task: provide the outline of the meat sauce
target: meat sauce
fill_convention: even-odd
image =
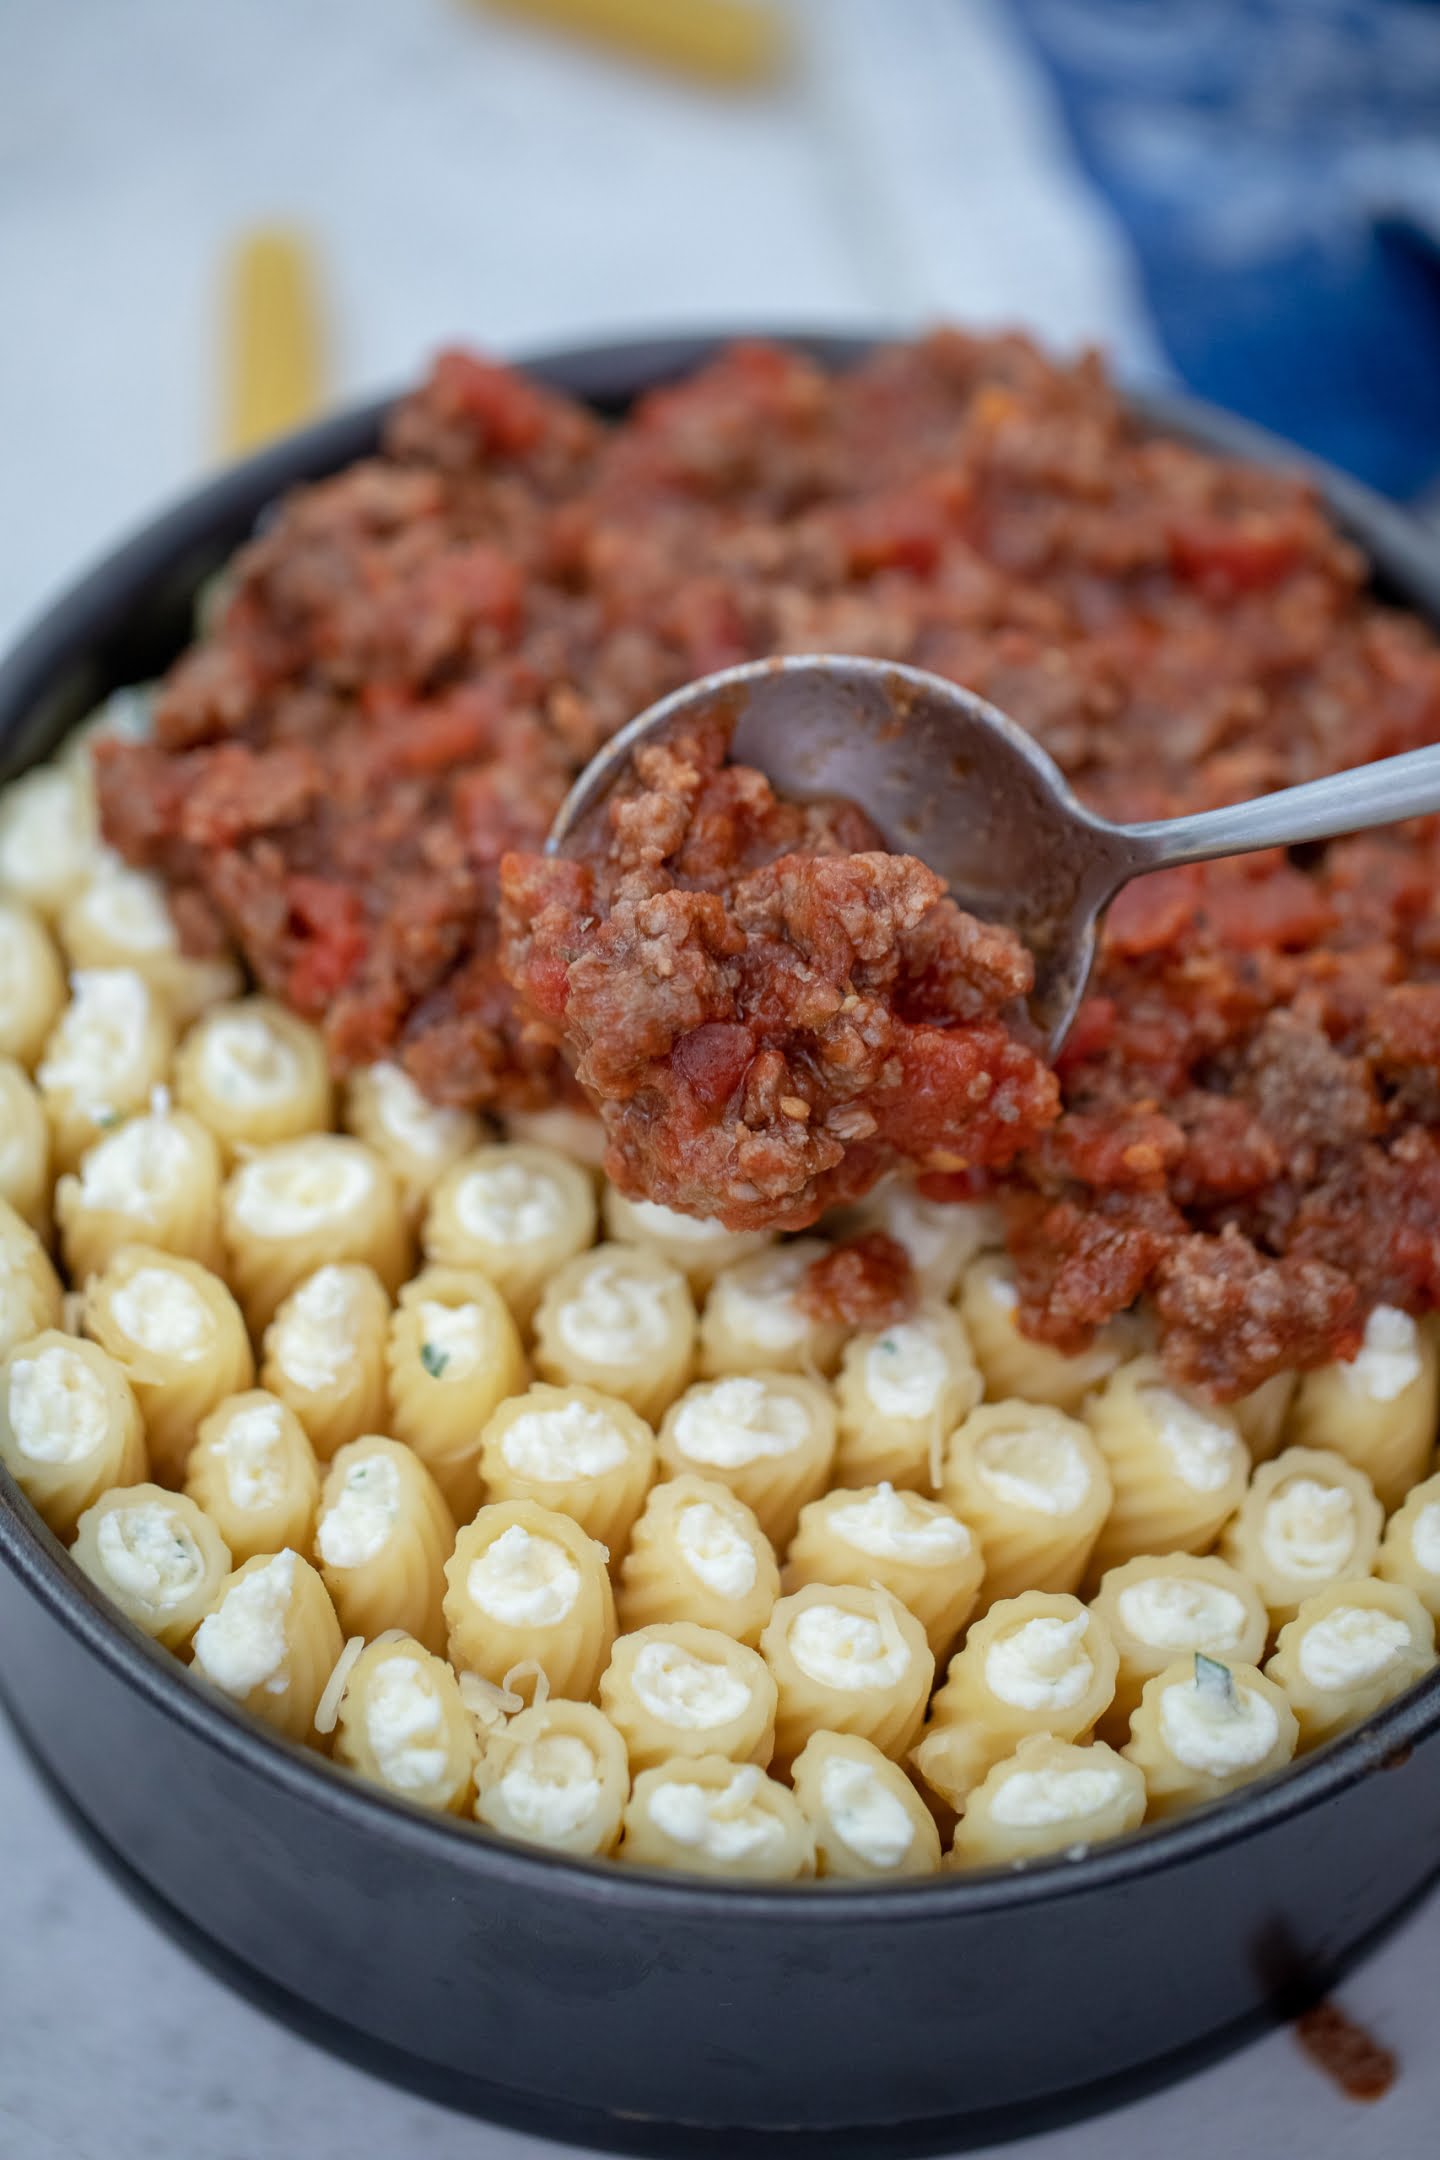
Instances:
[[[1036,1069],[1001,1016],[1024,956],[958,915],[905,858],[879,860],[844,831],[771,833],[736,877],[619,857],[591,869],[622,908],[640,879],[671,928],[683,917],[704,993],[687,1028],[669,988],[649,1016],[606,995],[605,970],[552,936],[583,896],[531,886],[539,842],[572,774],[625,718],[700,672],[772,652],[843,650],[901,659],[966,683],[1027,726],[1096,809],[1123,819],[1208,807],[1440,738],[1440,653],[1429,631],[1368,592],[1364,566],[1303,482],[1146,436],[1090,360],[1062,367],[1021,341],[944,331],[833,376],[787,350],[740,345],[612,426],[508,370],[454,352],[392,417],[381,455],[292,498],[234,566],[216,620],[163,686],[153,743],[101,752],[104,829],[126,858],[164,873],[189,944],[237,943],[260,982],[323,1024],[337,1070],[396,1054],[435,1099],[487,1108],[540,1105],[574,1088],[557,1045],[567,1035],[623,1089],[664,1066],[717,1123],[761,1135],[731,1197],[747,1218],[800,1223],[897,1152],[922,1159],[927,1191],[1001,1198],[1030,1332],[1069,1349],[1143,1293],[1153,1302],[1175,1376],[1235,1396],[1280,1368],[1352,1353],[1376,1301],[1426,1311],[1440,1299],[1440,865],[1434,820],[1316,848],[1167,873],[1130,888],[1110,913],[1096,977],[1054,1078]],[[737,1019],[700,1010],[739,956],[725,951],[742,885],[744,917],[833,987],[858,910],[885,923],[873,992],[893,1049],[942,1036],[965,1069],[931,1080],[926,1058],[884,1097],[883,1060],[857,1095],[830,1087],[833,1019],[784,1001],[757,1032],[747,989]],[[1015,1107],[1000,1145],[980,1124],[957,1145],[953,1109],[973,1080]],[[654,1174],[680,1201],[716,1176],[661,1146]],[[611,1134],[621,1181],[641,1158],[638,1116]],[[508,952],[523,1004],[501,967],[500,866],[507,855]],[[698,800],[725,782],[697,744]],[[846,1137],[843,1113],[858,1106],[876,1129]]]

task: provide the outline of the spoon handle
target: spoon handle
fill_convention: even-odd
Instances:
[[[1440,745],[1431,745],[1243,802],[1179,818],[1133,824],[1120,828],[1129,854],[1125,876],[1260,849],[1329,838],[1440,811]]]

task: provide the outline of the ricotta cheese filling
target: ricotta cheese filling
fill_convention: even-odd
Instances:
[[[1306,1628],[1300,1642],[1298,1657],[1302,1676],[1315,1688],[1339,1693],[1377,1678],[1411,1646],[1411,1634],[1405,1622],[1386,1611],[1364,1606],[1339,1606]]]
[[[471,1563],[466,1577],[470,1601],[495,1620],[512,1627],[557,1625],[568,1618],[582,1590],[580,1572],[571,1555],[555,1540],[530,1533],[520,1524],[511,1524]]]
[[[802,1400],[768,1385],[761,1376],[732,1376],[691,1389],[676,1408],[671,1430],[677,1447],[689,1460],[733,1470],[755,1461],[788,1456],[804,1446],[811,1434],[810,1414]]]
[[[664,1281],[629,1273],[619,1261],[601,1260],[589,1270],[580,1289],[556,1311],[556,1328],[569,1352],[592,1365],[631,1364],[662,1352],[671,1333],[667,1304],[669,1285]]]
[[[474,1122],[465,1112],[430,1103],[403,1068],[390,1062],[371,1066],[369,1074],[377,1116],[383,1129],[404,1149],[419,1159],[439,1163],[462,1151],[470,1142],[475,1131]]]
[[[1092,1474],[1077,1443],[1068,1433],[1039,1427],[1030,1430],[992,1431],[976,1442],[973,1459],[976,1476],[984,1487],[1007,1506],[1057,1518],[1078,1511],[1090,1496]]]
[[[719,1597],[740,1600],[753,1589],[757,1578],[757,1559],[752,1545],[736,1524],[728,1519],[714,1503],[699,1500],[681,1509],[675,1523],[676,1543],[686,1566],[706,1588]]]
[[[709,1297],[723,1326],[742,1341],[771,1352],[793,1350],[808,1340],[812,1324],[794,1300],[804,1270],[826,1249],[819,1240],[803,1240],[762,1254],[717,1277]]]
[[[431,1377],[454,1382],[472,1377],[483,1365],[487,1336],[480,1308],[473,1303],[450,1306],[435,1300],[421,1299],[416,1308],[424,1367]]]
[[[1122,1625],[1134,1640],[1166,1652],[1234,1650],[1245,1628],[1246,1610],[1243,1600],[1231,1590],[1205,1580],[1173,1576],[1155,1576],[1128,1585],[1117,1598],[1117,1612]]]
[[[1411,1535],[1411,1548],[1416,1563],[1424,1572],[1440,1575],[1440,1502],[1433,1501],[1426,1504],[1415,1517]]]
[[[1009,1828],[1036,1829],[1090,1819],[1112,1805],[1124,1788],[1123,1772],[1112,1764],[1018,1768],[998,1784],[990,1804],[991,1819]]]
[[[160,1266],[143,1266],[127,1278],[110,1296],[110,1314],[130,1341],[152,1355],[191,1362],[204,1356],[213,1344],[214,1328],[211,1313],[203,1297],[185,1277]]]
[[[449,1759],[441,1705],[422,1665],[414,1657],[396,1656],[383,1659],[376,1666],[367,1691],[364,1713],[366,1735],[377,1764],[388,1785],[400,1792],[417,1792],[433,1786],[444,1777]]]
[[[146,1115],[134,1119],[99,1140],[82,1161],[79,1172],[80,1196],[86,1208],[152,1222],[185,1181],[189,1167],[189,1149],[183,1132],[165,1115]]]
[[[217,1687],[240,1699],[262,1686],[270,1693],[283,1693],[289,1681],[286,1666],[288,1649],[286,1621],[294,1591],[297,1557],[288,1549],[232,1583],[213,1612],[202,1621],[194,1639],[194,1662]]]
[[[207,1094],[242,1111],[260,1113],[284,1106],[291,1101],[304,1081],[296,1048],[261,1013],[241,1011],[212,1018],[203,1028],[198,1064],[200,1081]]]
[[[328,1566],[347,1568],[362,1566],[380,1556],[391,1536],[400,1508],[400,1481],[398,1465],[388,1455],[376,1454],[356,1460],[347,1467],[341,1492],[320,1517],[317,1532],[317,1551]]]
[[[906,1323],[891,1327],[881,1334],[866,1353],[864,1370],[866,1394],[884,1416],[915,1421],[933,1414],[939,1403],[949,1375],[948,1363],[932,1336],[921,1325]]]
[[[1337,1576],[1353,1557],[1358,1532],[1353,1496],[1344,1486],[1326,1484],[1315,1478],[1303,1475],[1290,1479],[1273,1494],[1264,1508],[1259,1541],[1266,1560],[1278,1573],[1302,1582],[1326,1582]]]
[[[624,1464],[627,1453],[625,1436],[610,1416],[592,1405],[576,1400],[554,1407],[523,1412],[502,1432],[501,1453],[508,1466],[518,1475],[539,1482],[560,1483],[603,1476]]]
[[[595,1756],[588,1744],[575,1734],[547,1733],[517,1749],[498,1782],[497,1789],[504,1808],[516,1826],[536,1840],[555,1840],[575,1834],[591,1817],[602,1799],[601,1777]]]
[[[156,1613],[172,1609],[193,1594],[205,1575],[205,1562],[190,1531],[176,1513],[157,1502],[136,1506],[111,1508],[101,1517],[96,1544],[106,1572],[118,1590]]]
[[[848,1545],[871,1556],[934,1566],[968,1553],[971,1541],[967,1528],[954,1517],[930,1507],[909,1493],[897,1493],[887,1481],[873,1495],[830,1510],[827,1517],[831,1530]]]
[[[1162,1691],[1158,1717],[1161,1735],[1172,1756],[1185,1767],[1205,1775],[1220,1777],[1252,1767],[1263,1760],[1274,1747],[1279,1733],[1279,1719],[1272,1702],[1227,1674],[1228,1686],[1223,1682],[1212,1685],[1199,1678],[1187,1679]]]
[[[885,1185],[876,1196],[876,1211],[882,1228],[899,1242],[909,1255],[915,1274],[944,1296],[952,1289],[966,1266],[981,1251],[1001,1241],[1001,1231],[997,1211],[981,1203],[928,1201],[908,1181],[896,1180]]]
[[[154,1015],[151,994],[142,977],[130,969],[83,969],[70,976],[71,1002],[59,1022],[36,1075],[42,1090],[68,1098],[91,1117],[100,1118],[112,1107],[115,1082],[123,1093],[143,1061],[146,1035]]]
[[[1199,1492],[1218,1491],[1243,1467],[1243,1446],[1234,1430],[1205,1415],[1179,1395],[1161,1386],[1146,1386],[1136,1392],[1177,1477],[1187,1488]]]
[[[899,1797],[889,1789],[871,1765],[842,1755],[831,1755],[822,1764],[819,1783],[820,1802],[838,1838],[865,1863],[883,1871],[899,1866],[909,1851],[914,1839],[914,1824]]]
[[[755,1803],[763,1790],[763,1774],[755,1765],[740,1765],[722,1786],[710,1787],[678,1779],[658,1783],[649,1794],[649,1814],[654,1825],[675,1844],[701,1853],[718,1864],[734,1863],[777,1850],[784,1844],[784,1827],[778,1819]]]
[[[497,1160],[481,1165],[460,1181],[454,1196],[455,1215],[463,1230],[478,1241],[497,1247],[532,1244],[552,1237],[564,1227],[567,1212],[564,1192],[558,1182],[531,1164]]]
[[[1387,1403],[1396,1399],[1419,1378],[1423,1368],[1418,1327],[1414,1319],[1405,1311],[1383,1304],[1374,1308],[1366,1321],[1361,1349],[1353,1361],[1338,1368],[1349,1391],[1372,1403]]]
[[[710,1730],[732,1723],[743,1716],[751,1704],[751,1689],[722,1661],[701,1658],[674,1642],[652,1641],[641,1646],[630,1669],[633,1692],[648,1713],[658,1721],[681,1730]]]
[[[256,1235],[267,1239],[306,1238],[356,1211],[372,1196],[375,1174],[366,1152],[338,1137],[315,1134],[244,1163],[231,1183],[232,1204],[237,1221]]]
[[[7,1417],[18,1452],[29,1461],[59,1466],[79,1463],[105,1444],[110,1428],[110,1409],[104,1385],[82,1356],[58,1343],[13,1361],[9,1370]]]
[[[787,1637],[790,1654],[801,1671],[820,1686],[846,1692],[894,1686],[902,1679],[910,1666],[910,1651],[887,1604],[883,1606],[883,1619],[818,1602],[802,1607],[790,1622]]]
[[[1092,1683],[1095,1666],[1084,1644],[1090,1615],[1082,1613],[1066,1618],[1040,1615],[999,1636],[986,1650],[984,1670],[986,1683],[996,1698],[1028,1711],[1069,1709],[1081,1701]]]
[[[319,1268],[294,1291],[268,1330],[266,1349],[290,1380],[305,1391],[318,1392],[338,1385],[349,1369],[356,1349],[356,1318],[352,1281],[341,1265],[331,1264]]]
[[[278,1403],[253,1403],[231,1415],[216,1443],[215,1450],[223,1465],[231,1503],[241,1510],[262,1510],[275,1507],[283,1500],[285,1481],[281,1449],[283,1418]]]

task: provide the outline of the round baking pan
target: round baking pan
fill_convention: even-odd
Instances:
[[[30,1753],[104,1858],[160,1918],[230,1979],[315,2038],[448,2103],[560,2138],[665,2155],[773,2151],[836,2156],[936,2151],[1016,2133],[1127,2097],[1320,1994],[1440,1867],[1440,1682],[1432,1680],[1295,1769],[1206,1811],[1070,1861],[901,1887],[727,1887],[552,1857],[398,1805],[236,1715],[103,1603],[0,1470],[0,1691]],[[74,587],[0,666],[0,777],[31,763],[112,687],[155,674],[186,641],[195,591],[284,489],[333,471],[374,447],[383,404],[310,428],[209,484],[123,546]],[[1338,518],[1371,560],[1383,590],[1440,621],[1440,551],[1407,518],[1354,484],[1313,469]],[[701,362],[721,340],[697,336],[542,357],[534,372],[608,411]],[[1298,462],[1268,437],[1175,400],[1140,401],[1147,422],[1224,452]],[[861,340],[799,338],[826,361],[857,357]]]

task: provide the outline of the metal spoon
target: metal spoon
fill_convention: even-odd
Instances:
[[[944,878],[962,909],[1016,930],[1036,960],[1030,1012],[1053,1057],[1064,1039],[1086,988],[1102,911],[1130,879],[1162,868],[1331,837],[1440,810],[1440,745],[1426,747],[1241,803],[1170,820],[1118,826],[1085,810],[1048,754],[1003,712],[948,680],[892,662],[823,654],[763,660],[705,676],[651,706],[620,731],[585,767],[558,814],[546,847],[551,854],[573,852],[589,819],[624,779],[636,747],[718,717],[731,728],[731,757],[764,773],[778,792],[793,799],[844,797],[864,808],[893,852],[913,853]]]

